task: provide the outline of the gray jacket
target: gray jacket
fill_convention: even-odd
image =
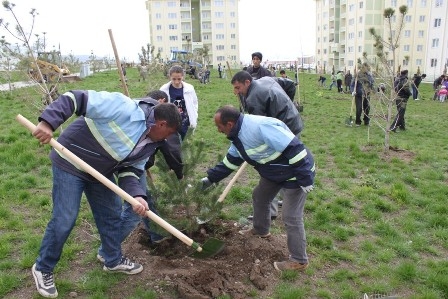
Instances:
[[[251,114],[272,117],[276,118],[284,122],[295,135],[297,135],[303,130],[303,122],[298,111],[288,96],[280,85],[271,77],[263,77],[257,80],[252,80],[247,93],[247,97],[240,99],[245,112]]]

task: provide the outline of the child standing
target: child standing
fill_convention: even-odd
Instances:
[[[446,87],[447,86],[442,85],[439,91],[438,90],[439,101],[443,103],[445,100],[448,93],[448,91]]]

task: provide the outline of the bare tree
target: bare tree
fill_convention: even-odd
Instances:
[[[385,135],[384,140],[384,148],[387,152],[390,148],[390,126],[395,114],[393,110],[397,93],[394,87],[394,81],[396,76],[400,71],[400,66],[397,62],[397,51],[401,37],[405,22],[405,17],[408,11],[408,7],[404,5],[399,7],[399,19],[396,24],[396,27],[393,26],[395,15],[395,10],[391,7],[384,10],[385,24],[387,39],[380,35],[373,27],[368,30],[375,40],[374,46],[376,57],[373,61],[369,61],[367,57],[367,53],[364,53],[365,63],[370,65],[374,69],[375,75],[379,80],[378,89],[374,90],[374,94],[371,98],[372,115],[371,119],[383,130]]]

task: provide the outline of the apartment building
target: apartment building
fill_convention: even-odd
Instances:
[[[353,69],[358,59],[363,60],[363,53],[367,53],[368,60],[374,64],[377,60],[374,44],[374,39],[369,31],[371,27],[387,41],[391,31],[393,36],[399,33],[400,16],[399,7],[405,5],[409,8],[404,20],[404,27],[401,33],[395,59],[397,66],[401,65],[402,69],[407,68],[412,75],[418,71],[428,74],[427,80],[432,80],[436,76],[442,74],[448,63],[448,26],[447,21],[448,9],[447,0],[387,0],[383,1],[367,0],[316,0],[316,28],[317,32],[316,47],[316,63],[319,69],[329,72],[334,68],[336,70]],[[393,8],[395,12],[390,29],[383,16],[385,8]],[[393,59],[391,52],[387,59],[392,63]]]
[[[160,58],[164,60],[168,59],[172,50],[186,50],[192,52],[206,47],[208,50],[208,63],[216,67],[218,63],[239,63],[239,36],[238,13],[238,0],[146,0],[146,6],[149,16],[150,38],[150,44],[155,47],[154,56],[159,55]]]

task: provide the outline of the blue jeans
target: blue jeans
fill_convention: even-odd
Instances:
[[[151,242],[154,242],[162,239],[163,236],[155,232],[150,230],[150,221],[148,217],[142,217],[134,212],[132,208],[132,205],[125,201],[123,204],[121,211],[120,235],[119,238],[120,243],[124,241],[129,235],[138,225],[142,219],[148,232]],[[146,191],[147,198],[146,200],[151,211],[158,215],[155,205],[155,203],[147,187],[146,178],[146,174],[144,173],[139,180],[142,186]],[[98,251],[98,254],[104,257],[104,252],[103,245],[101,244]]]
[[[303,212],[307,195],[300,187],[295,189],[282,189],[283,195],[282,218],[286,229],[287,239],[287,246],[290,253],[290,259],[302,263],[308,263],[308,259],[306,251],[306,237],[303,218]],[[259,183],[255,188],[253,192],[253,206],[254,212],[253,225],[256,232],[260,234],[268,234],[271,222],[270,213],[270,203],[281,188],[281,185],[261,177]]]
[[[93,182],[82,179],[67,172],[53,165],[52,169],[53,173],[53,187],[52,191],[53,209],[51,219],[47,226],[36,262],[36,270],[46,272],[52,272],[61,256],[64,245],[75,224],[78,215],[83,191],[84,192],[90,205],[103,247],[103,256],[105,259],[105,265],[109,267],[114,267],[122,260],[121,243],[119,239],[121,222],[120,215],[122,204],[121,200],[115,193],[98,181]],[[114,177],[109,177],[111,181],[115,182]]]

